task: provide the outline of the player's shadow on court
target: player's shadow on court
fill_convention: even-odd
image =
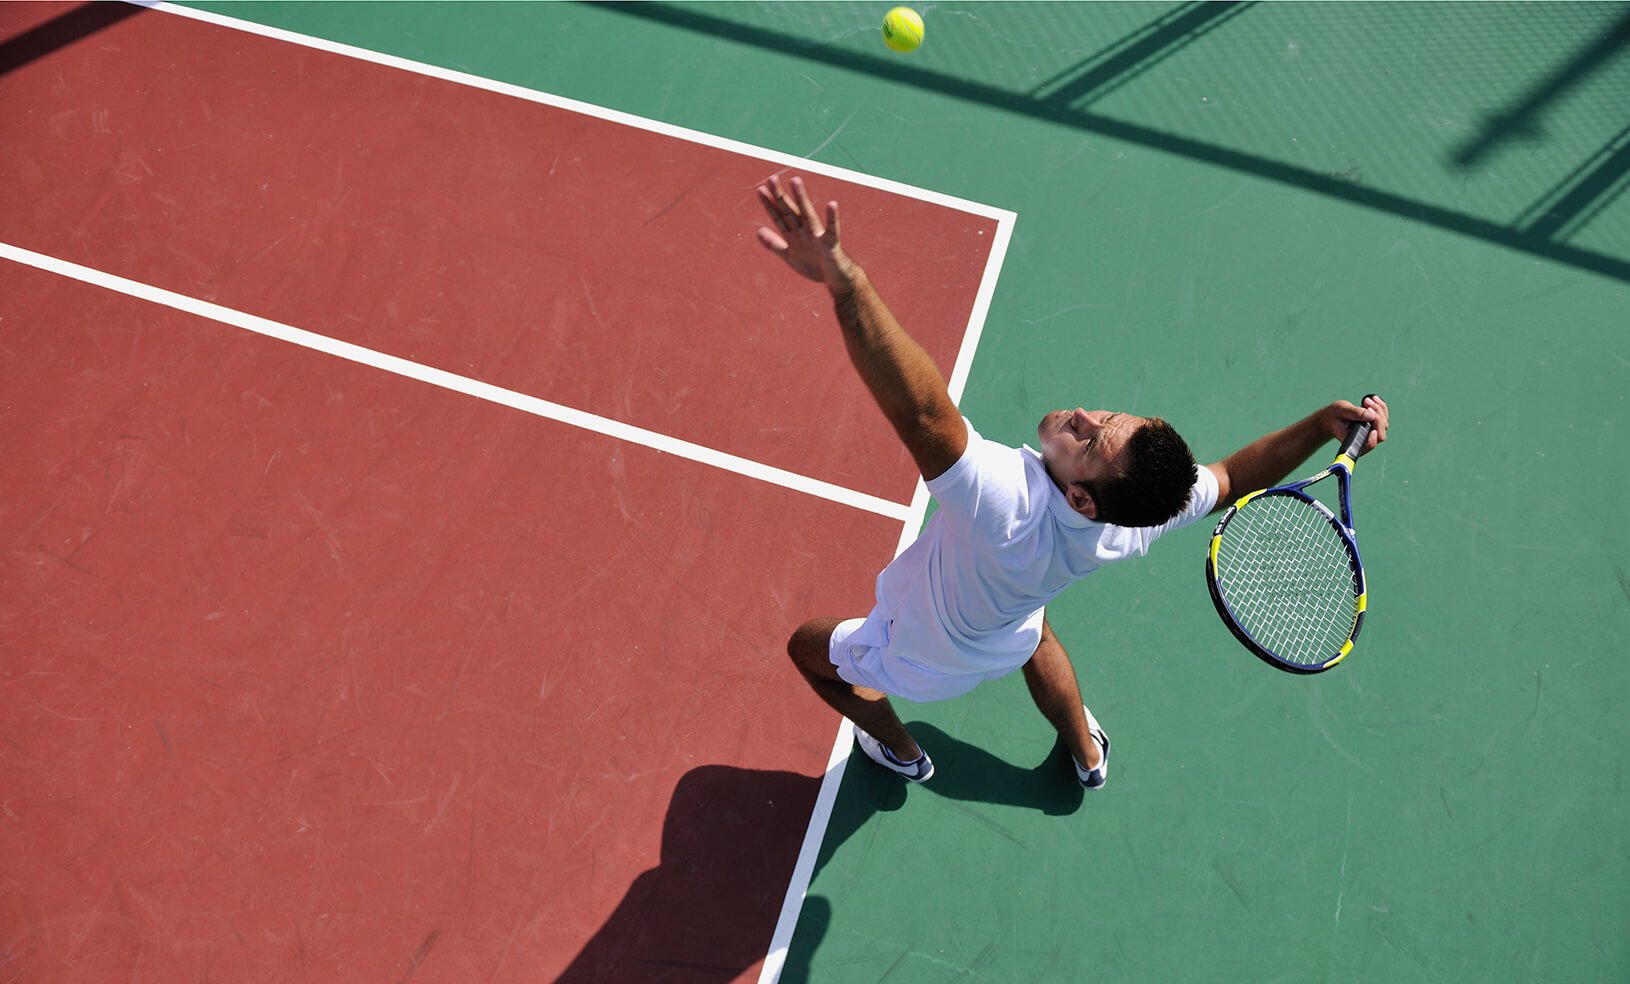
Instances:
[[[557,980],[559,984],[725,984],[765,957],[822,780],[785,771],[755,770],[709,764],[687,772],[678,782],[664,819],[659,865],[638,875],[607,922],[591,938]],[[876,809],[897,809],[904,800],[903,788],[889,805],[845,812],[844,820],[829,827],[827,837],[841,842]],[[804,919],[825,928],[821,905],[805,908]],[[788,967],[797,977],[808,977],[804,970]]]
[[[1069,754],[1061,742],[1055,741],[1046,757],[1034,767],[1025,768],[1002,760],[983,749],[954,738],[932,725],[916,722],[907,725],[915,738],[932,753],[936,768],[935,776],[923,786],[926,791],[950,799],[1033,809],[1052,816],[1073,814],[1083,807],[1084,791],[1073,777]],[[885,781],[893,778],[876,769],[867,769]],[[1038,719],[1037,726],[1045,730],[1046,724]],[[870,764],[857,754],[861,764]]]
[[[710,765],[690,770],[678,782],[664,819],[659,865],[637,876],[612,914],[557,980],[564,984],[728,984],[765,956],[821,780],[789,772]],[[877,813],[899,810],[909,795],[929,795],[1034,809],[1054,816],[1073,812],[1081,807],[1081,790],[1070,778],[1067,754],[1059,747],[1034,768],[1017,767],[926,724],[912,723],[911,730],[933,752],[938,772],[928,784],[914,788],[868,762],[857,750],[853,753],[816,861],[817,873],[846,841]],[[809,980],[809,963],[831,920],[830,901],[812,894],[804,902],[797,931],[780,979],[788,983]]]
[[[959,801],[1010,806],[1060,817],[1081,810],[1085,794],[1074,777],[1067,750],[1056,740],[1043,760],[1028,768],[1007,762],[980,748],[957,739],[928,723],[907,722],[912,733],[933,756],[937,773],[926,783],[915,788],[866,760],[857,749],[852,753],[828,831],[817,857],[815,876],[788,953],[780,984],[807,984],[811,979],[809,968],[831,922],[833,910],[829,899],[815,893],[820,887],[819,874],[848,837],[879,812],[899,809],[908,796],[938,797]],[[993,836],[1005,836],[998,822],[991,821]],[[932,830],[921,830],[922,836],[933,836]]]

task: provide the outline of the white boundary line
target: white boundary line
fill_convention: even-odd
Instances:
[[[339,340],[1,242],[1,258],[279,340],[613,438],[649,447],[655,450],[894,519],[905,520],[910,517],[910,507],[668,436]]]
[[[774,163],[970,213],[1009,224],[1016,217],[1011,211],[765,148],[519,86],[416,61],[159,0],[125,0],[129,3],[203,22],[401,70],[568,111]]]
[[[997,230],[971,316],[948,385],[953,401],[960,402],[1017,216],[1006,210],[764,148],[518,86],[344,44],[157,0],[126,1],[183,17],[542,104],[885,191],[996,220]],[[142,292],[119,290],[185,310],[207,309],[232,317],[205,316],[384,369],[577,426],[629,440],[637,440],[722,468],[740,468],[740,472],[904,521],[896,557],[916,538],[925,514],[929,495],[919,479],[909,508],[612,421],[234,311],[0,244],[0,255],[23,253],[45,262],[18,260],[43,269],[74,268],[97,279],[65,274],[107,287],[118,281]],[[841,723],[760,978],[760,984],[778,982],[852,746],[852,723],[846,720]]]
[[[814,866],[828,826],[853,744],[853,724],[847,719],[842,719],[817,798],[759,980],[759,984],[778,984],[796,927],[814,872]],[[966,333],[947,386],[954,402],[960,403],[1014,226],[1014,213],[1005,213],[999,222]],[[914,541],[922,526],[930,495],[919,478],[895,552],[896,557]]]

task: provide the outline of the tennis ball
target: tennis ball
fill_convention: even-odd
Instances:
[[[906,7],[895,7],[888,11],[883,22],[883,37],[888,47],[898,52],[909,52],[917,48],[924,40],[924,26],[921,16],[913,9]]]

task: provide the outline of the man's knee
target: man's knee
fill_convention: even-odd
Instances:
[[[787,643],[787,652],[792,662],[802,671],[822,676],[830,675],[831,665],[829,653],[831,634],[841,620],[830,618],[820,618],[808,621],[795,630]]]
[[[801,667],[807,664],[812,654],[818,654],[823,658],[829,643],[831,629],[828,625],[822,633],[823,623],[827,620],[813,619],[799,626],[789,638],[787,642],[787,652],[792,661]]]
[[[1073,682],[1075,674],[1074,666],[1068,654],[1048,624],[1044,622],[1042,637],[1031,657],[1023,666],[1023,673],[1033,692],[1037,686],[1047,687],[1057,685],[1067,676]]]
[[[1067,655],[1059,639],[1053,631],[1049,622],[1044,619],[1041,636],[1036,648],[1032,655],[1032,661],[1041,656],[1043,661],[1063,657],[1067,659]]]

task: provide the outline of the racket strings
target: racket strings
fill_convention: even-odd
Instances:
[[[1223,530],[1216,561],[1218,588],[1238,624],[1262,646],[1288,662],[1318,665],[1334,657],[1348,640],[1358,614],[1351,560],[1346,543],[1322,510],[1290,495],[1262,496],[1239,510]]]

